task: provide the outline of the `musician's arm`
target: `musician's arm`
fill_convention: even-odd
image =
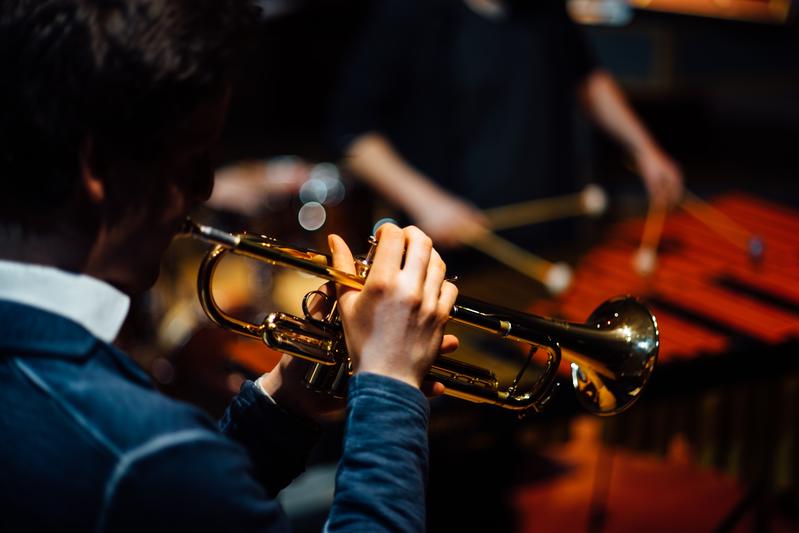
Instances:
[[[192,428],[163,435],[120,458],[104,489],[102,510],[98,518],[97,531],[240,531],[289,532],[288,520],[277,501],[270,497],[263,485],[258,482],[246,450],[213,430]]]
[[[423,531],[425,527],[425,492],[428,468],[427,426],[429,413],[428,401],[419,389],[398,380],[374,374],[363,374],[353,376],[349,388],[347,414],[347,436],[336,479],[336,494],[325,531]]]
[[[252,454],[209,427],[178,431],[160,436],[120,458],[103,491],[103,506],[98,518],[98,531],[248,531],[281,532],[289,530],[288,520],[270,489],[257,479],[262,475],[284,476],[279,472],[258,471],[266,466],[253,467]],[[424,496],[427,471],[427,436],[428,402],[420,390],[399,380],[374,374],[362,373],[353,377],[350,383],[345,448],[337,476],[335,497],[327,529],[331,531],[360,529],[366,531],[422,531],[424,524]],[[292,426],[261,426],[264,449],[258,453],[275,453],[271,466],[280,471],[282,461],[292,463],[299,455],[270,440],[289,440],[284,431],[292,432]],[[257,392],[246,386],[237,403],[259,403]],[[254,424],[276,422],[259,415],[250,420]],[[250,417],[253,410],[264,406],[243,406]]]
[[[423,230],[440,246],[456,246],[473,233],[480,233],[485,223],[485,219],[481,212],[471,204],[447,192],[428,177],[411,166],[395,149],[386,137],[378,132],[369,132],[359,136],[348,146],[345,156],[348,166],[357,176],[390,202],[404,210],[414,221]]]
[[[468,232],[471,225],[484,223],[482,216],[476,208],[439,187],[434,180],[409,164],[395,148],[385,134],[387,117],[396,112],[398,104],[406,98],[404,91],[414,74],[414,56],[409,52],[408,37],[418,31],[420,19],[430,15],[423,3],[400,0],[380,0],[372,4],[373,10],[338,83],[328,119],[328,135],[331,149],[340,156],[357,177],[395,206],[402,210],[440,246],[453,246],[459,244],[459,233]]]
[[[602,69],[595,69],[587,75],[578,87],[578,94],[583,107],[593,122],[624,146],[634,161],[648,191],[654,200],[673,204],[681,198],[683,177],[679,167],[660,146],[635,112],[619,86],[611,75]]]
[[[303,472],[311,449],[318,441],[320,430],[305,413],[290,412],[270,397],[256,384],[248,381],[242,387],[240,392],[232,401],[220,423],[220,428],[223,433],[239,443],[246,449],[255,468],[256,479],[263,485],[269,495],[273,497],[296,477]],[[303,387],[302,382],[298,378],[296,386]]]

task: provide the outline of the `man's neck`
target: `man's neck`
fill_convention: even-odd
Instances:
[[[63,227],[49,231],[45,234],[35,234],[16,225],[0,225],[0,258],[5,260],[53,267],[78,274],[84,270],[91,247],[91,241],[78,233],[67,229]]]
[[[0,300],[40,309],[69,319],[81,325],[96,337],[110,343],[116,338],[128,312],[130,301],[129,297],[101,280],[84,275],[80,275],[38,264],[16,262],[0,261]]]

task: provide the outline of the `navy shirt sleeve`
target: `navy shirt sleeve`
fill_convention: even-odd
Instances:
[[[101,514],[98,521],[98,530],[111,532],[178,531],[282,532],[289,531],[288,521],[279,504],[268,496],[262,485],[256,481],[251,463],[241,447],[220,435],[207,430],[192,429],[158,437],[122,457],[107,483]]]
[[[429,415],[429,403],[419,390],[398,380],[373,374],[359,374],[350,379],[347,410],[347,436],[336,479],[336,492],[326,531],[423,531],[425,527],[425,491],[428,468],[428,451],[427,426]]]
[[[240,443],[248,452],[255,468],[256,477],[266,489],[269,496],[273,497],[303,471],[312,447],[318,442],[320,432],[318,427],[310,422],[290,415],[275,404],[251,381],[246,381],[242,386],[239,394],[234,398],[220,422],[220,429],[224,434]]]
[[[295,450],[291,449],[292,438],[309,431],[307,427],[286,425],[285,414],[249,383],[234,402],[222,424],[224,431],[246,445],[247,449],[208,428],[191,428],[160,435],[121,456],[106,483],[98,528],[102,531],[143,531],[155,529],[173,531],[253,531],[276,532],[288,531],[288,520],[273,495],[304,463],[306,441],[299,440]],[[337,474],[335,496],[327,527],[329,531],[422,531],[425,523],[425,490],[428,462],[427,424],[429,413],[428,402],[419,390],[399,381],[378,375],[362,374],[350,379],[347,413],[347,429],[344,451]]]

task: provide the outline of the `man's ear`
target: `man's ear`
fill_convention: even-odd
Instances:
[[[81,182],[85,189],[90,200],[97,204],[102,203],[106,196],[104,183],[97,173],[96,155],[94,149],[94,143],[92,138],[87,136],[82,145],[80,155],[81,177]]]

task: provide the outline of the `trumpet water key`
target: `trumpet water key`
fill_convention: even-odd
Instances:
[[[473,402],[486,403],[523,413],[542,410],[554,391],[558,366],[562,358],[571,363],[571,379],[581,404],[596,415],[611,415],[623,411],[639,398],[655,366],[659,347],[659,337],[656,319],[642,302],[632,296],[616,297],[600,305],[583,324],[550,319],[459,296],[450,313],[451,320],[496,336],[529,345],[528,356],[521,358],[511,384],[502,386],[496,376],[496,368],[508,363],[492,354],[483,354],[479,364],[467,363],[450,357],[438,356],[427,376],[444,384],[446,394]],[[227,253],[232,253],[277,266],[292,268],[355,289],[363,289],[377,242],[370,238],[370,252],[356,260],[356,275],[332,268],[327,254],[284,244],[272,238],[244,233],[233,234],[187,221],[183,233],[215,245],[201,261],[197,284],[200,302],[208,317],[218,325],[241,335],[262,340],[273,349],[312,362],[306,377],[307,386],[339,396],[345,388],[351,367],[335,305],[325,317],[317,318],[310,313],[310,300],[318,291],[307,293],[303,302],[304,318],[278,312],[270,313],[259,325],[229,315],[215,303],[212,288],[215,268]],[[544,353],[541,369],[533,370],[532,360],[540,352]]]

